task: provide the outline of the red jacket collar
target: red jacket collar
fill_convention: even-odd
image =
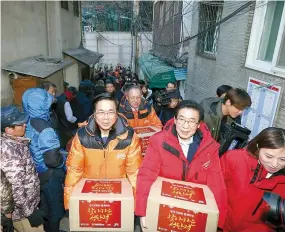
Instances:
[[[258,176],[256,180],[253,184],[257,187],[261,189],[273,189],[275,188],[277,184],[285,184],[285,171],[284,169],[279,171],[278,173],[273,174],[270,178],[266,178],[266,176],[268,173],[265,168],[261,165],[260,164],[260,169],[258,172]],[[250,178],[252,179],[255,171],[258,165],[258,159],[252,155],[245,149],[243,149],[245,153],[247,158],[246,159],[247,165],[252,175]]]
[[[198,149],[195,154],[194,159],[198,159],[197,158],[201,159],[202,163],[204,159],[208,159],[208,157],[203,157],[199,155],[203,153],[201,152],[206,149],[210,146],[211,146],[211,154],[215,153],[219,148],[219,144],[213,139],[207,126],[202,122],[201,122],[199,128],[196,133],[198,133],[202,140]],[[174,119],[170,119],[166,124],[163,129],[165,136],[165,141],[169,144],[176,148],[180,153],[180,158],[186,161],[187,161],[186,157],[185,157],[179,144],[178,137],[176,130],[176,126],[174,122]]]

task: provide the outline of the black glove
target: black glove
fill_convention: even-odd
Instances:
[[[1,212],[1,225],[3,228],[3,232],[12,232],[14,231],[12,218],[8,218],[3,214]]]
[[[44,212],[40,211],[42,210],[36,209],[35,209],[31,215],[27,217],[30,223],[31,227],[37,227],[43,224],[44,220],[43,217],[45,216]]]

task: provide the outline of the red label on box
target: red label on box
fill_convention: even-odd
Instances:
[[[115,201],[111,202],[107,201],[92,201],[80,200],[79,203],[79,219],[80,227],[104,228],[121,228],[121,201]]]
[[[164,196],[177,199],[194,202],[194,203],[205,204],[206,204],[206,202],[204,192],[202,188],[197,187],[193,187],[186,185],[181,184],[162,181],[162,184],[161,195]]]
[[[166,205],[160,205],[159,209],[158,220],[157,231],[170,232],[178,231],[189,232],[200,232],[205,231],[206,227],[207,218],[208,214],[197,212],[199,213],[194,213],[193,211],[180,208],[173,207],[171,208],[170,206]]]
[[[100,181],[86,180],[84,185],[82,189],[82,193],[91,193],[89,192],[96,193],[105,193],[103,194],[110,193],[121,194],[121,188],[122,190],[121,181]]]
[[[156,132],[153,128],[147,127],[143,127],[145,128],[134,128],[135,132],[138,134],[149,133]]]
[[[140,138],[141,147],[143,155],[145,153],[147,148],[149,144],[149,138],[151,137],[142,137],[144,138]]]

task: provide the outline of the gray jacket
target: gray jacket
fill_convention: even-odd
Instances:
[[[39,203],[40,199],[40,184],[38,176],[35,169],[29,149],[28,144],[30,140],[25,138],[19,137],[14,137],[3,133],[0,139],[1,143],[1,169],[5,174],[8,180],[12,185],[12,194],[14,199],[15,205],[14,210],[12,216],[13,221],[21,220],[30,216],[37,207]]]
[[[221,122],[223,117],[222,108],[223,99],[214,97],[215,98],[207,98],[202,100],[200,104],[201,106],[204,110],[204,121],[205,123],[208,127],[210,131],[213,138],[217,141],[218,141],[220,136]],[[231,116],[226,116],[226,123],[230,124],[236,120],[230,117]]]

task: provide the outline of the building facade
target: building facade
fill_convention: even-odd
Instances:
[[[79,11],[80,9],[80,2],[76,1],[25,1],[1,1],[1,66],[4,67],[9,63],[17,60],[38,55],[42,55],[48,57],[52,57],[63,58],[62,49],[74,48],[79,46],[81,37],[81,23]],[[1,70],[1,105],[4,106],[13,103],[13,92],[9,83],[8,72]],[[78,73],[71,74],[75,76],[65,76],[66,69],[63,69],[47,79],[57,84],[59,92],[63,90],[63,80],[74,79],[78,78]],[[69,68],[74,69],[73,65],[77,65],[75,61]]]
[[[237,2],[225,1],[221,4],[214,4],[209,1],[198,2],[197,12],[192,14],[191,35],[201,34],[189,42],[188,73],[188,78],[186,84],[186,98],[200,101],[204,98],[216,95],[216,88],[221,85],[225,84],[236,87],[247,89],[249,78],[254,78],[281,87],[281,91],[273,125],[278,127],[285,128],[285,33],[284,29],[285,25],[285,10],[284,1],[258,1],[252,4],[240,11],[246,2]],[[220,20],[225,18],[235,11],[239,12],[218,26],[211,26]],[[212,12],[207,14],[204,12]],[[210,30],[205,30],[210,27]]]

